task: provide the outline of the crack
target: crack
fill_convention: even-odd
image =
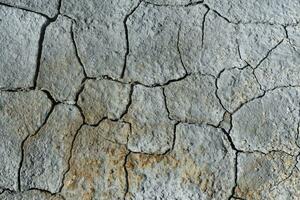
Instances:
[[[219,102],[219,103],[224,110],[229,113],[230,113],[225,107],[222,102],[218,94],[218,89],[219,91],[218,84],[218,79],[219,79],[221,75],[226,69],[225,68],[220,71],[215,79],[215,88],[216,86],[215,91],[215,95]]]
[[[264,60],[266,60],[273,50],[275,50],[284,40],[283,38],[282,40],[269,50],[265,56],[261,59],[257,65],[256,67],[255,65],[255,69],[256,69],[261,65]]]
[[[165,90],[165,88],[162,88],[162,93],[163,95],[165,108],[167,112],[167,117],[168,115],[169,120],[173,121],[173,119],[171,117],[169,109],[167,103],[167,96]]]
[[[181,64],[185,72],[185,75],[188,73],[184,63],[183,61],[182,54],[180,48],[180,40],[181,26],[181,22],[179,25],[177,37],[177,49],[179,56]]]
[[[129,157],[131,153],[130,149],[129,152],[126,154],[123,166],[125,174],[126,186],[124,194],[124,198],[122,199],[126,200],[126,197],[129,191],[129,180],[128,171],[126,166],[128,161],[128,157]]]
[[[130,90],[128,98],[128,99],[127,103],[128,102],[125,109],[123,113],[121,114],[119,119],[121,119],[128,113],[129,109],[132,104],[132,97],[134,90],[134,86],[133,84],[129,87],[131,87]]]
[[[198,1],[190,1],[189,3],[185,4],[163,4],[155,3],[147,1],[142,1],[146,4],[159,7],[174,7],[172,8],[176,7],[174,8],[179,7],[185,7],[196,6],[204,3],[204,0],[200,0]]]
[[[0,88],[0,92],[13,92],[11,93],[16,92],[28,92],[34,90],[33,88],[23,88],[20,87],[16,88]]]
[[[71,167],[71,161],[73,154],[73,150],[75,142],[80,130],[81,130],[81,128],[86,124],[82,123],[76,132],[74,136],[72,141],[70,150],[69,154],[68,163],[67,161],[68,165],[67,163],[68,166],[64,173],[63,172],[63,177],[61,183],[61,184],[58,190],[59,192],[60,193],[61,193],[64,186],[65,179],[68,172],[70,171]]]
[[[42,25],[40,33],[40,37],[38,43],[38,53],[36,61],[36,70],[34,75],[33,84],[33,88],[36,88],[37,86],[37,82],[39,74],[41,62],[42,51],[43,49],[43,44],[45,37],[47,27],[52,23],[55,22],[59,15],[60,5],[61,7],[61,2],[62,0],[59,1],[58,9],[58,13],[52,18],[47,18],[46,22]]]
[[[238,185],[238,151],[235,151],[235,156],[234,160],[235,158],[234,173],[234,185],[231,190],[231,194],[228,199],[229,200],[237,197],[233,196],[235,195],[235,191]]]
[[[202,24],[202,28],[201,32],[202,30],[201,42],[201,46],[203,49],[204,45],[205,31],[205,27],[206,17],[210,10],[210,9],[207,5],[203,5],[207,8],[207,10],[204,15],[203,17]]]
[[[176,135],[177,125],[181,122],[177,122],[174,124],[173,133],[174,134],[173,137],[172,145],[170,151],[170,152],[174,150],[176,142],[176,138],[177,134]]]
[[[126,44],[126,52],[125,52],[123,68],[120,76],[121,80],[124,77],[126,68],[127,66],[127,58],[129,54],[130,49],[128,28],[127,25],[127,21],[129,17],[133,14],[140,5],[142,2],[143,1],[139,0],[138,4],[131,10],[129,14],[126,15],[123,21],[124,28],[125,32]]]
[[[21,146],[21,158],[19,163],[18,172],[18,191],[22,191],[21,184],[21,171],[24,160],[25,151],[24,146],[27,141],[30,137],[33,137],[38,134],[41,129],[47,124],[47,122],[51,115],[56,105],[52,103],[52,105],[44,121],[43,122],[33,134],[28,134],[24,140],[22,141]]]
[[[256,81],[259,86],[260,90],[263,92],[265,92],[265,90],[262,85],[258,79],[258,78],[255,72],[255,69],[251,68],[253,69],[252,72],[253,75]]]
[[[74,25],[75,27],[76,22],[73,18],[72,21],[72,23],[70,33],[71,33],[71,37],[75,51],[75,54],[77,59],[79,63],[82,68],[83,74],[85,79],[87,76],[87,75],[85,67],[80,56],[79,55],[77,44],[75,38],[74,29]],[[85,80],[84,78],[82,82]]]

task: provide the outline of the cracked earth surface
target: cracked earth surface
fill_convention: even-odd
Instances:
[[[296,200],[300,199],[300,33],[300,2],[296,0],[233,0],[229,1],[213,0],[89,0],[85,1],[67,0],[0,0],[0,200],[107,200],[114,199],[137,200],[149,199],[184,200]]]

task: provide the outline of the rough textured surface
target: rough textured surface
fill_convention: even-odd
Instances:
[[[245,105],[235,113],[234,112],[232,122],[233,126],[231,134],[234,143],[238,149],[253,151],[257,150],[265,152],[265,153],[272,150],[283,150],[292,154],[296,155],[296,153],[299,149],[295,142],[298,137],[299,125],[299,120],[300,88],[280,88],[266,93],[266,95],[260,98],[254,100]]]
[[[222,107],[215,93],[216,89],[215,83],[215,79],[208,75],[195,74],[187,77],[183,81],[174,82],[165,87],[166,103],[170,113],[170,117],[177,120],[182,121],[194,123],[208,123],[216,125],[222,120],[223,115],[225,111]]]
[[[223,105],[227,111],[232,112],[236,110],[245,103],[254,98],[263,94],[263,92],[260,88],[259,84],[256,79],[251,68],[248,67],[243,69],[233,68],[235,69],[226,70],[222,72],[217,82],[217,86],[218,88],[217,93]]]
[[[27,190],[31,188],[36,188],[49,191],[52,193],[58,192],[61,186],[64,174],[67,170],[67,165],[70,154],[73,139],[82,122],[82,119],[79,111],[75,106],[58,105],[54,108],[53,112],[48,120],[46,125],[41,128],[35,135],[28,138],[24,144],[24,158],[21,170],[21,190]]]
[[[299,80],[300,70],[299,66],[300,64],[300,59],[299,54],[287,40],[284,40],[278,47],[273,50],[270,54],[261,64],[255,71],[256,76],[264,89],[272,89],[276,87],[282,86],[295,85],[300,85],[300,78]]]
[[[234,22],[243,22],[241,23],[258,22],[272,23],[287,24],[296,23],[300,17],[300,13],[298,12],[300,8],[300,4],[298,0],[281,1],[279,0],[273,1],[275,0],[262,0],[264,1],[256,0],[231,0],[225,2],[221,0],[205,0],[205,4],[206,3],[213,9],[219,12],[223,16]]]
[[[9,192],[5,192],[2,194],[0,194],[0,198],[3,200],[64,200],[62,196],[58,195],[52,195],[48,193],[36,190],[32,190],[28,191],[15,193]]]
[[[300,200],[300,4],[299,0],[280,1],[276,0],[117,0],[0,0],[0,200],[151,200]]]
[[[171,148],[174,135],[173,130],[173,123],[168,117],[168,113],[164,103],[164,98],[163,94],[162,89],[158,88],[148,88],[141,86],[135,86],[132,96],[132,103],[129,109],[127,114],[125,115],[124,120],[132,124],[132,133],[129,138],[128,144],[128,148],[132,151],[136,152],[153,153],[163,153]]]
[[[18,186],[18,170],[21,160],[22,150],[21,145],[24,139],[30,135],[34,134],[41,126],[44,122],[51,108],[51,102],[43,92],[33,91],[28,92],[0,92],[0,135],[1,139],[0,148],[0,187],[6,188],[12,190],[17,190]]]
[[[105,120],[96,127],[92,127],[86,125],[81,128],[75,141],[70,162],[70,169],[66,175],[62,192],[66,200],[81,199],[122,199],[125,193],[126,188],[125,169],[123,168],[125,157],[128,153],[124,144],[129,133],[129,125],[124,123],[113,122]]]
[[[216,199],[228,199],[234,184],[234,153],[231,149],[229,143],[220,130],[207,126],[199,126],[193,125],[181,124],[176,127],[177,136],[173,151],[165,156],[143,155],[134,153],[130,155],[126,166],[128,171],[129,189],[128,194],[126,199]]]
[[[43,49],[42,53],[40,71],[37,82],[37,87],[48,90],[53,96],[56,100],[63,101],[74,101],[81,84],[81,82],[84,76],[82,67],[80,65],[79,61],[77,60],[75,47],[73,43],[71,35],[71,31],[72,21],[65,17],[59,16],[57,20],[53,23],[48,26],[46,32],[43,44]]]
[[[45,18],[33,13],[27,12],[21,10],[0,5],[0,43],[1,47],[0,56],[1,61],[0,64],[0,88],[8,89],[19,88],[25,88],[32,87],[34,83],[34,78],[36,69],[40,34],[42,25],[45,23]]]
[[[25,9],[29,11],[40,13],[47,15],[49,17],[53,17],[58,13],[58,9],[60,0],[1,0],[0,3],[3,3],[12,6]]]
[[[282,182],[286,181],[291,174],[296,162],[294,158],[286,153],[278,152],[272,152],[267,154],[256,153],[246,154],[243,153],[238,155],[238,167],[237,182],[237,186],[235,190],[236,196],[245,199],[277,199],[275,198],[271,198],[268,193],[274,189],[274,186],[276,192],[276,186],[284,184]],[[297,193],[292,194],[296,195]]]
[[[110,119],[119,119],[123,113],[125,113],[127,105],[129,104],[130,94],[131,90],[129,84],[124,84],[109,80],[101,79],[103,80],[89,80],[85,82],[84,89],[79,96],[78,105],[82,108],[87,124],[96,124],[102,119],[106,117]]]
[[[74,29],[75,39],[78,46],[78,51],[86,70],[88,76],[97,77],[103,75],[107,75],[115,77],[119,77],[122,72],[124,64],[124,58],[127,50],[125,28],[123,22],[125,18],[137,4],[139,0],[116,0],[118,1],[111,0],[105,1],[93,0],[89,0],[88,3],[84,1],[71,0],[67,1],[63,1],[62,4],[61,12],[76,19],[77,23]]]

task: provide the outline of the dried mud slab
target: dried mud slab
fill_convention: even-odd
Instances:
[[[296,162],[295,158],[292,156],[283,152],[272,152],[267,154],[257,153],[242,153],[238,155],[238,165],[237,186],[235,190],[235,196],[245,199],[251,199],[255,200],[262,199],[277,199],[269,196],[272,189],[287,179],[289,179],[295,166]]]
[[[238,149],[246,151],[261,151],[266,153],[273,150],[281,150],[289,153],[295,155],[299,149],[296,143],[298,136],[299,119],[300,89],[291,87],[289,88],[280,88],[266,93],[266,95],[260,98],[254,100],[246,104],[233,115],[232,122],[232,130],[230,134],[235,145]]]
[[[42,26],[46,22],[46,18],[39,15],[21,10],[0,5],[0,43],[1,47],[0,56],[0,89],[28,88],[34,86],[34,82],[37,63],[38,52],[40,35]]]
[[[17,191],[18,187],[18,172],[20,165],[22,153],[21,145],[25,138],[33,134],[41,127],[50,111],[51,107],[51,102],[43,92],[37,91],[32,91],[28,92],[0,92],[0,140],[2,141],[0,144],[0,184],[0,188],[4,188]]]
[[[222,121],[225,110],[222,107],[215,93],[216,89],[215,82],[215,78],[211,76],[207,75],[197,74],[193,74],[180,81],[171,83],[165,87],[166,104],[170,113],[170,118],[180,121],[192,123],[207,123],[217,125],[221,121]]]
[[[233,68],[235,69],[224,70],[217,81],[218,88],[217,93],[225,109],[231,113],[235,111],[244,104],[254,98],[263,94],[263,92],[260,88],[260,86],[255,77],[253,73],[253,69],[246,67],[248,68],[241,69]]]
[[[88,124],[96,124],[101,120],[106,117],[110,119],[114,119],[115,120],[120,118],[125,112],[130,101],[131,86],[127,84],[123,84],[112,80],[98,79],[100,80],[86,80],[83,91],[80,94],[78,100],[78,104],[82,109],[85,119]]]
[[[91,77],[98,77],[104,75],[118,78],[121,74],[123,69],[125,56],[127,49],[126,34],[125,27],[123,22],[132,9],[138,4],[138,0],[108,0],[104,1],[94,0],[83,1],[71,0],[62,2],[61,12],[75,19],[77,23],[74,28],[74,36],[78,49],[78,53],[85,67],[87,75]]]
[[[179,124],[176,128],[176,142],[172,151],[168,154],[162,156],[131,153],[128,158],[126,165],[128,173],[128,181],[129,187],[126,199],[204,199],[228,199],[234,186],[234,176],[235,154],[221,130],[212,127],[203,125],[202,126],[183,124]]]
[[[21,189],[25,191],[31,188],[37,188],[43,190],[49,191],[52,193],[59,192],[60,187],[61,187],[64,175],[68,168],[68,162],[70,155],[73,140],[77,132],[83,121],[80,113],[77,107],[68,105],[58,104],[54,109],[46,123],[35,135],[28,138],[24,144],[24,157],[20,175],[21,185]]]
[[[59,16],[55,22],[50,24],[47,28],[44,38],[39,73],[37,81],[37,87],[48,90],[53,96],[56,100],[60,101],[64,101],[75,102],[76,94],[80,88],[82,81],[84,77],[83,69],[80,64],[76,56],[76,52],[75,47],[72,40],[71,31],[72,21],[65,17]]]
[[[299,67],[300,63],[300,59],[299,52],[295,51],[294,47],[287,41],[289,40],[284,40],[279,46],[272,51],[269,55],[258,67],[255,71],[258,80],[264,89],[269,90],[278,87],[283,86],[296,85],[300,85],[300,78],[299,80],[300,73],[300,69]]]
[[[132,98],[132,102],[129,108],[127,113],[123,119],[131,124],[132,132],[130,136],[129,135],[128,148],[132,151],[136,152],[151,153],[156,153],[160,154],[164,153],[170,149],[173,143],[174,127],[175,122],[171,121],[168,117],[168,112],[165,106],[163,92],[161,88],[149,88],[139,85],[134,87]]]
[[[130,131],[130,128],[128,124],[119,122],[113,122],[108,120],[104,120],[99,125],[94,127],[85,125],[81,128],[75,141],[70,162],[70,169],[66,175],[66,176],[62,190],[62,194],[66,200],[81,199],[123,199],[126,189],[126,173],[124,167],[125,158],[128,153],[125,145],[126,143],[126,139]]]

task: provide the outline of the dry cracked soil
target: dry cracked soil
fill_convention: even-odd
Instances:
[[[85,0],[0,0],[0,200],[212,200],[300,200],[300,195],[300,23],[300,0],[294,0]]]

